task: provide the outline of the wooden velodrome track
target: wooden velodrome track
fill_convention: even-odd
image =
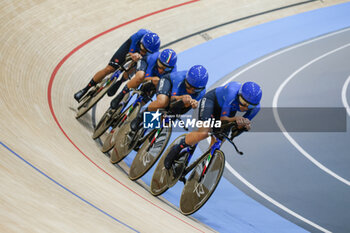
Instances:
[[[183,216],[163,199],[154,197],[142,186],[129,180],[122,169],[111,164],[106,156],[101,153],[97,145],[91,138],[91,121],[89,114],[80,121],[75,120],[75,109],[77,105],[72,95],[87,83],[95,72],[105,66],[114,52],[129,36],[140,28],[148,28],[160,35],[163,45],[196,32],[237,19],[300,2],[295,0],[273,1],[244,0],[234,1],[215,0],[187,1],[154,0],[150,1],[132,0],[69,1],[39,0],[34,1],[2,0],[0,4],[0,69],[1,73],[0,98],[1,115],[0,128],[0,232],[165,232],[208,232],[213,231],[195,219]],[[203,42],[244,28],[286,16],[343,2],[344,1],[315,1],[264,14],[214,29],[171,45],[178,53]]]

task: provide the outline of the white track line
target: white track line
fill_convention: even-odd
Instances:
[[[248,187],[262,197],[276,206],[280,208],[289,214],[314,227],[319,230],[325,232],[330,232],[330,231],[301,216],[273,199],[261,191],[245,179],[226,162],[225,163],[225,167],[238,179]],[[246,67],[239,72],[234,75],[226,81],[223,85],[225,85],[243,73],[256,66],[272,58],[289,51],[296,48],[309,44],[313,42],[333,36],[350,30],[350,28],[342,30],[332,33],[298,44],[285,49],[278,52],[270,55]],[[210,140],[208,137],[208,142],[210,145]]]
[[[343,86],[342,91],[342,100],[343,104],[346,109],[348,115],[350,116],[350,108],[348,103],[347,101],[346,94],[348,85],[349,87],[350,81],[350,76],[349,76]]]
[[[301,154],[302,152],[302,154],[319,168],[335,178],[349,186],[350,186],[350,182],[329,169],[323,165],[315,159],[300,146],[290,135],[286,130],[279,116],[277,108],[277,104],[279,96],[283,89],[287,84],[293,78],[300,72],[309,66],[318,61],[326,57],[327,56],[339,51],[345,48],[350,46],[350,43],[347,44],[342,46],[338,48],[324,54],[314,59],[303,66],[301,67],[288,77],[279,87],[277,91],[274,96],[272,108],[273,108],[273,113],[276,121],[283,134],[289,141],[292,145],[298,149]]]
[[[281,209],[293,216],[308,224],[321,231],[326,232],[332,232],[324,228],[305,218],[289,209],[261,191],[241,176],[237,171],[232,168],[228,162],[225,162],[225,167],[236,177],[252,190],[258,194],[265,199]]]
[[[229,82],[236,78],[243,73],[266,61],[279,55],[287,52],[296,48],[312,43],[316,41],[330,37],[338,34],[343,33],[350,30],[350,28],[345,28],[347,29],[342,30],[332,33],[310,40],[306,41],[296,45],[289,47],[278,52],[272,54],[250,65],[246,67],[237,73],[235,74],[224,83],[223,85],[225,85]]]

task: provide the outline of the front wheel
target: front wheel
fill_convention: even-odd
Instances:
[[[153,134],[150,133],[138,151],[130,167],[129,173],[129,177],[132,181],[138,179],[144,175],[156,162],[161,155],[167,144],[170,138],[173,129],[169,128],[165,127],[166,128],[159,129]]]
[[[188,215],[192,214],[201,208],[208,200],[212,194],[215,190],[222,176],[224,170],[225,162],[225,158],[224,153],[220,150],[216,150],[212,158],[206,171],[203,176],[204,166],[207,160],[210,156],[210,152],[198,163],[187,180],[182,192],[180,202],[180,210],[184,215]]]

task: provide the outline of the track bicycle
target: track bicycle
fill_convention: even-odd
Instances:
[[[208,200],[216,188],[223,174],[225,163],[225,154],[220,150],[222,143],[226,140],[233,145],[238,154],[243,155],[243,152],[239,151],[237,147],[233,141],[234,135],[237,135],[236,131],[243,131],[237,129],[237,125],[234,121],[229,123],[223,124],[219,130],[215,129],[210,132],[210,135],[214,136],[215,142],[211,147],[190,165],[188,166],[197,145],[185,148],[180,152],[180,156],[178,160],[175,160],[172,166],[169,170],[164,167],[164,160],[172,147],[187,135],[185,134],[180,136],[170,145],[162,156],[153,174],[150,189],[152,194],[156,196],[160,195],[173,186],[180,180],[185,184],[181,195],[180,204],[180,210],[184,215],[188,215],[192,214],[201,208]],[[233,128],[230,139],[227,131],[227,129]],[[187,179],[185,176],[191,172]]]

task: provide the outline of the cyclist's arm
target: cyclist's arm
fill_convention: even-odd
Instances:
[[[191,96],[192,98],[191,103],[191,107],[194,109],[196,109],[198,106],[199,101],[203,98],[206,92],[206,89],[205,89],[200,92],[202,93],[196,94],[192,94]]]
[[[157,80],[161,79],[157,76],[153,76],[149,77],[146,77],[145,80]]]
[[[130,52],[128,53],[133,61],[137,61],[141,59],[142,59],[142,55],[140,53],[136,52],[134,53]]]
[[[220,120],[225,121],[231,122],[236,121],[236,120],[241,118],[245,118],[249,120],[252,120],[256,115],[259,111],[260,110],[260,106],[257,106],[255,109],[248,111],[241,117],[239,116],[229,117],[229,110],[226,110],[226,112],[223,108],[222,113],[220,119]]]
[[[237,118],[235,117],[221,116],[220,119],[222,121],[232,122],[236,121]]]
[[[144,82],[151,80],[154,86],[157,87],[158,84],[160,79],[158,76],[155,76],[151,77],[146,77],[144,80]]]
[[[182,100],[183,96],[171,96],[171,101],[173,101]]]
[[[192,102],[197,100],[192,99],[190,95],[186,94],[188,95],[175,96],[171,96],[171,101],[183,100],[184,104],[184,107],[187,108],[192,106]]]
[[[221,116],[220,119],[222,121],[233,122],[237,122],[237,127],[238,129],[242,129],[245,128],[246,130],[250,130],[250,120],[247,118],[241,116],[233,117]]]
[[[136,71],[135,76],[144,78],[146,73],[147,67],[148,69],[147,57],[145,57],[143,58],[137,62]]]
[[[260,104],[258,105],[253,109],[246,112],[243,116],[244,117],[250,120],[251,120],[257,115],[260,110]]]
[[[239,129],[245,128],[249,130],[250,128],[250,120],[247,118],[240,116],[234,116],[232,117],[230,116],[232,103],[234,101],[234,97],[229,94],[226,95],[226,100],[223,105],[220,118],[221,121],[236,122],[237,122],[238,128]]]
[[[257,114],[260,110],[260,105],[259,105],[252,110],[247,111],[243,116],[236,116],[232,117],[226,116],[222,116],[221,115],[220,120],[225,121],[232,122],[234,121],[238,123],[238,129],[247,128],[245,129],[250,130],[251,125],[250,122]]]

